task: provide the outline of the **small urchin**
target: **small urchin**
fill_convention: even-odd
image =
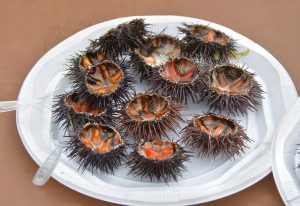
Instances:
[[[111,124],[115,124],[116,118],[119,113],[117,109],[112,107],[92,107],[96,104],[92,104],[84,99],[81,94],[75,91],[71,91],[55,96],[53,108],[53,114],[56,124],[60,124],[63,129],[76,130],[88,122],[104,123]]]
[[[168,138],[167,132],[171,131],[176,133],[176,128],[180,127],[179,123],[184,121],[181,117],[180,112],[183,108],[182,105],[177,103],[169,97],[167,97],[154,93],[139,93],[124,105],[121,111],[121,115],[118,123],[120,128],[125,134],[127,136],[131,135],[138,140],[143,139],[147,140],[160,139],[163,137]]]
[[[126,153],[125,143],[121,135],[114,127],[107,125],[95,123],[90,122],[86,124],[80,129],[75,133],[71,135],[66,143],[66,150],[68,153],[68,158],[73,159],[78,163],[80,170],[84,171],[87,169],[93,173],[97,171],[106,174],[114,174],[115,169],[119,167],[125,159]]]
[[[144,19],[138,18],[119,25],[115,28],[109,30],[102,36],[97,39],[92,40],[90,46],[88,47],[88,51],[98,51],[104,54],[108,57],[112,59],[116,59],[120,56],[125,55],[132,51],[136,48],[144,44],[145,39],[148,35],[149,31],[148,30],[148,24],[146,24]]]
[[[155,70],[149,78],[149,82],[151,86],[149,90],[153,92],[160,93],[167,96],[172,96],[176,101],[187,104],[190,100],[195,103],[199,98],[201,94],[201,90],[200,77],[200,69],[197,63],[193,60],[186,57],[176,58],[177,59],[170,60],[159,68],[159,70]]]
[[[181,141],[184,144],[193,151],[197,153],[202,156],[213,156],[222,155],[231,158],[235,155],[241,155],[247,147],[247,143],[251,141],[251,140],[244,131],[243,127],[235,120],[225,116],[212,113],[205,113],[201,115],[195,115],[192,119],[188,120],[188,124],[180,133],[182,134]]]
[[[192,56],[197,58],[202,59],[206,62],[211,63],[218,63],[227,62],[230,58],[234,57],[234,53],[236,52],[236,48],[235,41],[223,32],[220,31],[205,25],[195,24],[183,24],[183,26],[178,28],[180,32],[184,34],[182,41],[186,44],[185,45],[184,51]]]
[[[80,93],[81,93],[83,98],[92,104],[96,107],[118,105],[129,100],[132,92],[133,94],[135,90],[134,85],[136,81],[134,80],[133,75],[129,66],[126,61],[121,62],[118,64],[113,61],[105,60],[98,64],[94,65],[90,67],[87,73],[81,81],[73,82],[73,87]]]
[[[151,36],[147,38],[145,43],[139,47],[137,47],[131,55],[130,60],[132,66],[135,70],[137,74],[140,74],[141,81],[148,79],[151,75],[153,71],[158,70],[159,67],[164,64],[171,59],[178,58],[181,54],[182,46],[182,42],[178,39],[169,35],[163,34],[159,34],[157,35]]]
[[[240,114],[244,115],[247,114],[248,110],[257,110],[257,107],[261,104],[261,100],[263,97],[263,91],[260,84],[254,79],[254,74],[247,71],[246,67],[242,67],[234,64],[223,64],[221,65],[217,65],[207,71],[202,73],[201,78],[202,95],[199,99],[199,102],[205,101],[209,106],[211,110],[220,112],[224,112],[227,114],[236,115]]]
[[[136,176],[140,176],[141,179],[146,178],[150,178],[151,182],[155,181],[159,182],[163,182],[167,183],[171,181],[178,181],[178,177],[182,177],[182,172],[186,171],[184,164],[184,162],[188,161],[190,156],[187,151],[176,142],[168,140],[160,140],[148,141],[140,140],[139,144],[135,145],[134,151],[128,156],[126,163],[130,169],[129,174]]]

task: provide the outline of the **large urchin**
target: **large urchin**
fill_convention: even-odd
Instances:
[[[171,59],[178,58],[181,54],[182,46],[182,42],[178,39],[166,34],[160,34],[149,37],[144,44],[134,50],[131,55],[130,60],[132,66],[135,70],[141,77],[139,79],[144,80],[148,79],[151,75],[153,71],[158,70],[159,67],[164,64]]]
[[[144,39],[148,36],[149,31],[148,30],[148,24],[145,23],[144,19],[137,18],[119,25],[115,28],[113,28],[108,31],[102,36],[97,39],[91,41],[89,48],[88,46],[88,51],[98,51],[104,54],[108,57],[112,59],[118,58],[119,56],[127,54],[135,48],[140,46],[144,43]]]
[[[184,164],[185,161],[188,161],[190,156],[178,143],[167,140],[156,140],[149,142],[142,140],[136,145],[134,150],[127,159],[126,163],[130,169],[129,174],[136,176],[140,176],[141,179],[146,178],[150,178],[150,181],[163,182],[178,181],[178,177],[182,177],[182,172],[186,171]]]
[[[236,52],[236,48],[235,41],[229,37],[229,36],[222,32],[205,25],[193,24],[183,24],[183,27],[178,27],[179,31],[185,35],[182,40],[185,44],[184,51],[192,56],[197,58],[202,59],[206,62],[211,63],[218,63],[227,62],[230,58],[234,57],[234,53]]]
[[[120,166],[124,160],[126,155],[125,147],[125,143],[119,132],[111,126],[101,124],[93,123],[87,123],[76,133],[69,137],[69,139],[66,144],[66,150],[70,159],[74,159],[79,165],[79,170],[85,171],[86,169],[92,172],[99,171],[106,174],[114,174],[114,170]]]
[[[220,112],[224,112],[228,114],[236,115],[240,114],[244,115],[247,114],[248,110],[257,110],[257,107],[261,104],[261,100],[263,97],[263,91],[260,85],[254,78],[254,74],[247,71],[246,68],[231,64],[225,64],[221,65],[218,65],[207,71],[202,73],[201,79],[202,95],[200,99],[199,97],[199,102],[203,101],[207,102],[211,110]]]
[[[55,121],[55,123],[60,124],[63,129],[67,129],[75,131],[85,124],[89,122],[102,123],[110,124],[114,125],[116,121],[116,118],[119,113],[116,108],[108,107],[92,107],[96,104],[92,104],[84,99],[79,93],[75,91],[70,91],[55,97],[53,108],[53,114]]]
[[[139,140],[142,139],[148,140],[159,139],[163,137],[168,138],[167,132],[172,131],[176,133],[176,128],[180,127],[179,123],[184,121],[183,120],[180,115],[180,111],[184,108],[182,105],[175,102],[169,97],[162,96],[158,94],[154,93],[142,93],[137,95],[123,106],[119,122],[120,128],[124,132],[126,136],[130,135]]]
[[[213,113],[204,113],[206,114],[198,115],[194,116],[192,120],[188,120],[188,125],[180,132],[182,133],[181,142],[190,148],[201,156],[214,156],[220,155],[225,156],[231,158],[235,155],[241,155],[247,147],[247,143],[251,141],[244,131],[243,127],[235,120],[222,115],[217,115]]]
[[[82,97],[92,104],[96,107],[107,106],[118,105],[129,100],[132,92],[133,94],[135,90],[134,85],[136,81],[134,80],[133,75],[130,68],[128,64],[125,60],[120,62],[119,64],[113,61],[105,60],[100,63],[89,68],[88,73],[77,82],[73,81],[73,86],[78,92],[82,94]]]
[[[171,96],[178,102],[187,104],[190,100],[195,103],[201,95],[202,89],[200,82],[200,69],[195,61],[186,57],[178,58],[173,60],[169,60],[166,64],[162,65],[158,70],[153,71],[153,72],[149,79],[151,86],[149,90],[156,93],[161,93],[162,95]]]

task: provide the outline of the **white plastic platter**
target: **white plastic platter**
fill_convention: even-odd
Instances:
[[[275,180],[278,189],[282,198],[286,205],[295,206],[300,205],[300,97],[298,99],[284,116],[282,120],[276,136],[274,139],[272,147],[272,167]]]
[[[152,183],[147,180],[141,181],[138,177],[127,176],[128,168],[122,167],[113,175],[92,174],[88,171],[83,173],[77,170],[78,166],[75,162],[69,160],[64,153],[52,176],[58,181],[76,191],[95,198],[126,205],[187,205],[211,201],[235,193],[255,183],[267,175],[271,170],[271,153],[270,146],[277,125],[282,116],[296,99],[297,95],[294,85],[286,71],[273,56],[260,46],[243,36],[225,27],[206,21],[192,18],[176,16],[143,16],[147,23],[152,24],[151,31],[159,33],[166,27],[165,33],[180,37],[177,27],[184,23],[197,23],[209,25],[226,33],[237,41],[238,48],[241,52],[249,48],[250,52],[247,56],[235,60],[236,63],[248,65],[250,71],[257,73],[256,78],[266,92],[257,112],[250,112],[246,117],[236,117],[246,129],[248,136],[253,140],[244,154],[229,160],[219,157],[215,158],[192,158],[190,163],[185,164],[188,170],[178,182],[172,182],[168,185],[163,183]],[[62,92],[68,88],[68,80],[64,77],[65,65],[69,58],[77,52],[85,49],[89,43],[89,39],[95,39],[113,27],[137,17],[127,17],[109,21],[92,26],[79,32],[60,43],[44,55],[31,70],[24,82],[19,95],[19,100],[31,100],[45,96],[42,107],[35,106],[18,109],[16,121],[20,136],[27,150],[33,159],[40,165],[54,149],[54,137],[61,134],[58,128],[51,124],[51,112],[49,108],[52,102],[52,96]],[[189,114],[200,113],[208,109],[203,103],[199,105],[191,105],[190,109],[185,113],[185,118],[189,118]],[[137,89],[142,90],[143,86]]]

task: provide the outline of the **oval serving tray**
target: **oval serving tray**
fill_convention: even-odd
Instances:
[[[243,36],[225,27],[206,21],[187,17],[175,16],[142,16],[147,23],[153,24],[151,30],[157,34],[166,28],[165,33],[180,37],[177,27],[184,23],[197,23],[204,24],[223,31],[237,41],[239,51],[251,50],[248,55],[234,60],[235,63],[248,65],[250,71],[257,73],[256,78],[265,92],[262,103],[257,112],[251,112],[245,117],[236,117],[246,129],[248,136],[254,141],[248,145],[249,147],[243,155],[237,157],[233,160],[227,160],[220,157],[214,158],[192,158],[191,162],[186,164],[189,171],[184,173],[183,178],[176,182],[172,182],[167,185],[163,183],[152,183],[146,180],[141,182],[139,178],[126,175],[128,169],[123,167],[113,175],[92,174],[87,171],[83,173],[77,170],[78,166],[64,154],[52,176],[61,183],[81,193],[95,198],[126,205],[187,205],[206,202],[235,193],[255,183],[267,175],[271,170],[271,155],[270,146],[275,130],[280,119],[297,97],[297,93],[294,84],[283,67],[273,56],[260,46]],[[65,40],[46,53],[36,64],[25,79],[19,94],[18,100],[33,100],[47,95],[51,97],[64,91],[68,89],[68,80],[64,77],[66,60],[77,52],[85,49],[89,44],[89,39],[94,39],[105,33],[109,29],[137,17],[127,17],[109,21],[92,26],[79,32]],[[31,156],[38,164],[42,163],[54,148],[54,138],[61,134],[59,128],[51,124],[51,112],[48,107],[52,102],[51,98],[46,98],[43,103],[46,107],[26,107],[18,110],[16,120],[19,133],[24,145]],[[190,114],[208,110],[204,104],[191,105],[188,111],[184,113],[186,119],[190,118]],[[146,87],[142,85],[136,90],[143,91]]]

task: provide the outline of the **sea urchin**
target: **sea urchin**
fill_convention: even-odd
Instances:
[[[141,178],[148,177],[150,178],[150,181],[164,182],[168,182],[172,180],[177,181],[182,172],[186,170],[183,163],[189,159],[189,156],[185,150],[181,146],[174,142],[167,140],[156,140],[148,142],[141,140],[135,149],[129,156],[127,163],[130,168],[129,174],[132,174],[136,176],[141,176]]]
[[[245,133],[240,125],[234,120],[221,115],[217,115],[212,113],[206,113],[208,114],[198,115],[193,118],[193,119],[188,121],[188,125],[181,131],[182,135],[181,141],[188,147],[195,151],[200,155],[207,156],[215,156],[220,154],[228,157],[232,157],[235,155],[239,155],[245,151],[243,150],[247,147],[246,143],[252,140],[245,134]]]
[[[235,115],[241,113],[242,115],[246,114],[248,109],[252,110],[256,110],[257,106],[259,105],[262,98],[263,91],[262,91],[261,87],[254,78],[254,75],[243,68],[235,65],[229,64],[225,64],[216,66],[208,71],[207,74],[203,73],[202,78],[202,95],[199,101],[205,101],[209,104],[210,108],[215,110],[228,112],[226,113]]]
[[[86,123],[73,137],[72,135],[67,143],[67,151],[70,151],[68,157],[75,160],[79,165],[79,168],[83,170],[87,169],[94,173],[97,170],[106,174],[114,174],[114,169],[120,166],[125,157],[125,144],[120,134],[117,130],[110,126],[101,124],[93,123]]]
[[[169,97],[165,97],[154,93],[143,93],[135,96],[132,100],[127,103],[122,112],[120,122],[120,126],[121,130],[125,132],[126,135],[130,134],[131,135],[138,139],[147,139],[145,140],[159,139],[162,137],[168,137],[167,132],[171,131],[175,132],[175,128],[179,127],[179,122],[183,122],[179,112],[182,108],[182,106],[173,101]]]
[[[196,62],[186,57],[178,58],[169,61],[162,66],[161,66],[159,70],[154,71],[149,80],[152,86],[151,86],[150,90],[157,93],[161,92],[163,95],[170,96],[174,97],[175,100],[179,102],[183,102],[186,104],[191,99],[194,103],[198,99],[201,89],[199,82],[200,78],[199,77],[199,69]]]
[[[234,56],[234,52],[236,52],[235,43],[229,36],[222,32],[207,26],[203,25],[195,24],[193,25],[183,24],[183,27],[178,28],[181,33],[185,34],[182,40],[186,46],[184,49],[184,51],[194,57],[196,57],[205,61],[212,63],[227,62],[229,58]]]

